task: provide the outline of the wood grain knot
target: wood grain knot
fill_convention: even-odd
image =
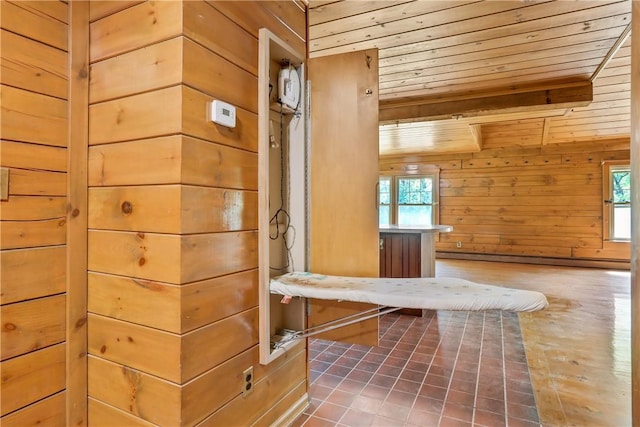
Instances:
[[[124,214],[131,214],[133,210],[133,208],[132,203],[128,201],[124,201],[121,206],[121,209]]]
[[[107,349],[106,345],[102,345],[100,349],[100,351],[103,355],[105,353]]]
[[[143,257],[141,257],[138,262],[139,265],[142,266],[146,263],[146,259]]]
[[[78,208],[74,208],[76,209],[73,209],[71,214],[73,218],[74,217],[77,217],[80,213],[80,212]]]
[[[16,325],[12,323],[6,323],[4,326],[4,330],[8,331],[12,331],[17,329]]]

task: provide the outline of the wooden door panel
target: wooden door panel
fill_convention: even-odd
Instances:
[[[379,272],[378,233],[378,217],[376,191],[378,178],[378,54],[376,49],[309,59],[308,69],[311,86],[310,211],[310,272],[347,276],[377,277]],[[311,300],[310,314],[308,320],[310,326],[371,307],[365,304],[346,304],[335,301],[321,302]],[[377,346],[378,318],[367,321],[333,331],[326,338]]]

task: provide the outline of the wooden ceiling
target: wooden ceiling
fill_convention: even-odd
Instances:
[[[552,144],[628,138],[630,134],[630,58],[631,0],[613,1],[569,0],[471,1],[456,0],[338,1],[309,0],[309,55],[314,57],[378,47],[380,60],[380,156],[418,154],[474,152],[485,148],[528,147]]]

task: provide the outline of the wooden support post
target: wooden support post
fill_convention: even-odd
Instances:
[[[631,235],[631,364],[632,388],[632,423],[635,427],[640,425],[640,256],[640,192],[638,188],[640,181],[640,24],[640,2],[633,1],[632,6],[632,22],[636,30],[632,32],[631,79],[631,167],[632,179],[631,203],[632,215],[631,222],[632,226]]]
[[[480,124],[469,124],[469,129],[472,135],[474,141],[477,146],[477,152],[482,151],[482,125]]]
[[[82,0],[69,1],[69,75],[68,130],[67,217],[67,275],[66,370],[66,424],[78,427],[87,425],[88,391],[87,366],[87,184],[88,134],[89,51],[89,2]]]

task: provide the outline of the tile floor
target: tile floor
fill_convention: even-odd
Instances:
[[[380,344],[377,348],[313,339],[309,340],[310,374],[310,406],[293,425],[306,427],[321,426],[540,426],[517,314],[504,312],[433,312],[421,317],[393,313],[380,318]]]

